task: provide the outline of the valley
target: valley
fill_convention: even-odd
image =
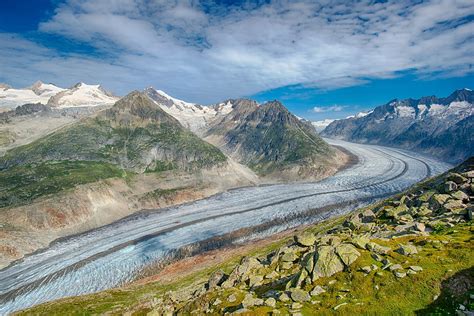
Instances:
[[[441,315],[474,316],[474,18],[474,1],[424,0],[345,1],[277,0],[266,1],[168,0],[4,0],[0,6],[0,316],[178,316],[187,315],[240,316],[387,315],[432,316]]]
[[[404,190],[414,183],[448,170],[450,165],[417,154],[378,146],[362,145],[326,139],[330,144],[340,146],[357,156],[358,161],[355,165],[319,182],[270,185],[236,189],[201,200],[165,209],[143,211],[106,226],[78,235],[68,237],[54,242],[48,248],[36,252],[0,271],[0,312],[5,313],[57,298],[94,292],[122,285],[135,279],[145,267],[169,258],[178,249],[244,228],[262,227],[245,237],[246,241],[307,223],[312,223],[345,213],[357,206],[366,205],[376,200]]]

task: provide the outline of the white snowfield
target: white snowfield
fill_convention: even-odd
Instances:
[[[22,89],[6,88],[0,87],[0,111],[6,111],[17,107],[27,103],[37,103],[48,104],[54,107],[64,108],[67,107],[90,106],[106,105],[115,103],[119,98],[112,96],[107,93],[98,85],[90,85],[83,83],[79,83],[68,89],[61,88],[53,84],[46,84],[38,81],[30,87]]]
[[[38,103],[47,104],[48,100],[53,96],[60,92],[64,91],[65,89],[60,88],[52,84],[45,84],[39,81],[32,86],[28,88],[23,89],[5,88],[0,88],[0,110],[9,110],[21,105],[28,103]]]
[[[377,199],[402,191],[418,181],[445,171],[452,166],[424,156],[386,147],[356,144],[340,141],[326,140],[332,144],[342,146],[358,156],[359,163],[325,180],[314,183],[285,184],[243,188],[226,192],[206,199],[161,210],[150,210],[124,219],[107,226],[53,243],[50,247],[0,271],[0,314],[5,314],[58,298],[94,292],[118,286],[130,280],[147,265],[157,262],[172,251],[187,245],[232,232],[245,227],[253,227],[280,219],[279,224],[271,229],[270,233],[310,221],[315,222],[346,212],[355,207],[368,204]],[[308,219],[308,210],[322,209],[314,211],[312,219]]]
[[[48,104],[55,107],[61,108],[83,106],[88,106],[111,105],[115,103],[120,98],[109,95],[102,89],[100,85],[89,85],[81,82],[77,84],[73,87],[64,91],[56,96],[49,100]]]

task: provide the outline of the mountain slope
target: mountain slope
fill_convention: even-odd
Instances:
[[[432,96],[419,99],[394,100],[376,108],[370,113],[362,117],[354,117],[335,121],[327,126],[322,132],[323,136],[358,142],[394,146],[424,152],[449,161],[459,161],[474,154],[474,138],[470,135],[474,134],[471,118],[474,114],[474,93],[468,89],[462,89],[454,92],[446,98],[439,98]]]
[[[2,245],[0,249],[0,269],[24,255],[45,247],[55,239],[106,225],[143,209],[162,208],[193,201],[237,187],[255,185],[259,180],[251,171],[229,160],[219,149],[204,141],[188,130],[141,92],[132,92],[109,108],[72,122],[61,128],[24,145],[8,149],[0,160],[0,232]],[[39,115],[38,120],[45,118]]]
[[[180,123],[157,106],[144,94],[137,92],[132,92],[118,102],[111,108],[101,113],[96,117],[85,119],[78,123],[60,130],[28,145],[9,150],[4,157],[0,158],[0,170],[16,165],[22,165],[46,161],[71,160],[102,161],[118,165],[125,169],[141,172],[162,168],[171,168],[188,169],[212,166],[225,161],[225,157],[218,149],[203,141],[193,134],[182,127]]]
[[[306,124],[294,116],[278,101],[269,102],[259,106],[255,101],[242,99],[228,101],[234,109],[221,119],[214,122],[205,135],[206,139],[220,147],[227,153],[263,176],[274,174],[284,175],[286,173],[306,177],[316,177],[324,175],[335,166],[336,152],[316,134],[310,124]]]

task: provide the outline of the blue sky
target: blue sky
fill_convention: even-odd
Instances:
[[[3,0],[0,12],[0,80],[17,87],[27,86],[38,79],[66,87],[79,81],[98,83],[120,95],[152,85],[184,100],[207,104],[230,98],[247,96],[261,101],[279,99],[295,114],[312,120],[343,117],[384,103],[392,99],[432,95],[445,96],[459,88],[474,88],[474,2],[470,0],[396,1],[337,1],[281,0],[268,1],[106,0],[37,0],[33,1]]]

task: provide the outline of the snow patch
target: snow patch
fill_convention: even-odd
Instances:
[[[395,109],[398,116],[399,117],[403,117],[414,118],[415,116],[415,110],[413,107],[407,106],[397,106]]]

